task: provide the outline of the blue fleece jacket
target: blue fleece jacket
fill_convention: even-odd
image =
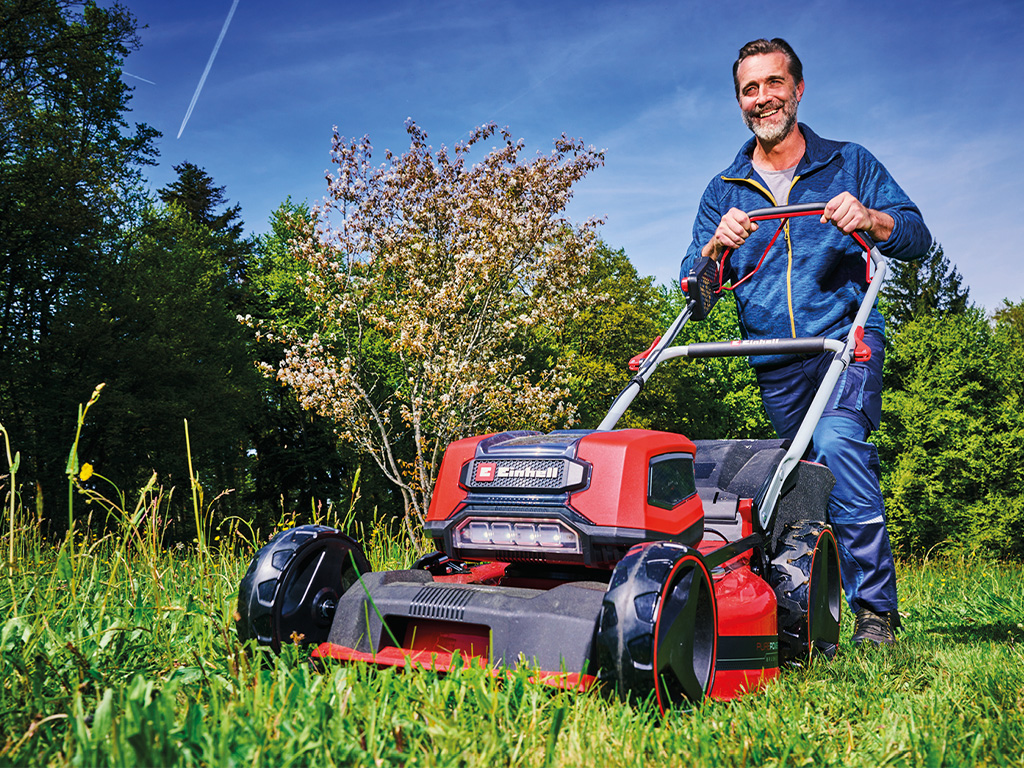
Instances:
[[[743,338],[751,339],[820,336],[843,339],[849,331],[866,288],[864,251],[853,240],[831,225],[823,225],[816,216],[791,218],[756,275],[735,290]],[[846,190],[868,207],[890,214],[896,223],[890,238],[877,246],[885,256],[903,260],[915,259],[928,252],[932,239],[919,210],[876,158],[858,144],[821,139],[803,124],[799,124],[807,145],[789,194],[788,204],[825,202]],[[685,277],[714,233],[724,213],[733,207],[746,211],[778,205],[751,162],[755,139],[746,142],[731,166],[711,180],[702,197],[693,229],[693,240],[682,263],[681,276]],[[726,277],[736,282],[755,268],[776,230],[779,221],[760,221],[758,229],[728,259]],[[875,307],[865,327],[884,333],[884,319]],[[781,357],[755,357],[750,360],[754,366],[776,365],[787,360]]]

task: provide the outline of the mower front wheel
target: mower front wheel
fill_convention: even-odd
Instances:
[[[372,569],[358,542],[336,529],[317,525],[305,525],[284,531],[276,536],[255,555],[239,586],[236,622],[239,637],[243,640],[253,639],[279,653],[282,643],[318,644],[328,637],[338,599],[358,581],[359,575]]]
[[[711,577],[700,553],[693,548],[672,542],[651,542],[633,547],[614,569],[599,617],[596,642],[600,678],[616,686],[621,697],[643,700],[653,691],[662,713],[671,707],[692,705],[706,697],[713,683],[717,648],[716,605]]]

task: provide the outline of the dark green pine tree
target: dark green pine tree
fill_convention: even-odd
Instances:
[[[215,239],[225,273],[231,283],[239,287],[235,294],[241,294],[241,287],[248,279],[248,270],[253,251],[253,242],[243,236],[244,230],[240,205],[229,205],[224,186],[216,186],[212,177],[203,169],[190,162],[186,161],[172,167],[178,173],[178,178],[158,191],[159,199],[166,204],[179,206],[191,220],[209,229]],[[235,300],[240,301],[242,296],[237,295]]]
[[[972,305],[969,299],[969,291],[956,267],[946,258],[942,245],[934,241],[930,251],[920,260],[905,262],[893,259],[888,262],[890,272],[881,293],[885,313],[891,327],[895,330],[913,320],[924,317],[963,313]]]
[[[244,223],[240,220],[241,205],[228,206],[224,186],[215,186],[212,177],[201,168],[190,162],[186,161],[172,167],[178,175],[177,180],[158,190],[158,195],[163,203],[180,205],[193,220],[206,226],[215,232],[222,232],[241,238]],[[218,213],[217,209],[226,206],[226,210]]]
[[[210,495],[241,487],[249,425],[259,401],[260,380],[254,368],[244,333],[230,304],[233,288],[222,268],[220,244],[208,228],[192,220],[180,207],[150,210],[133,232],[133,244],[123,253],[120,269],[103,304],[82,309],[74,328],[93,328],[94,347],[84,365],[91,379],[108,383],[100,404],[90,413],[91,429],[81,442],[83,457],[125,489],[157,472],[164,487],[189,488],[183,421],[188,419],[193,463]],[[219,505],[222,510],[232,501],[230,497]]]

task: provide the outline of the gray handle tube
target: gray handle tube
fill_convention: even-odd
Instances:
[[[876,300],[887,271],[886,261],[875,245],[871,247],[869,256],[875,267],[875,273],[862,301],[842,351],[836,353],[806,414],[787,452],[781,461],[775,473],[767,483],[763,491],[755,501],[759,523],[763,531],[770,532],[777,505],[787,478],[807,451],[814,431],[842,373],[852,360],[856,346],[858,329],[863,329]]]

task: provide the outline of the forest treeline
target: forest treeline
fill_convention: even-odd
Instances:
[[[649,345],[681,308],[681,294],[637,273],[624,252],[601,241],[594,224],[574,225],[562,216],[574,183],[603,162],[601,154],[562,137],[551,154],[523,161],[521,142],[486,125],[451,152],[429,148],[424,131],[410,123],[408,152],[387,156],[387,174],[369,172],[370,142],[335,139],[336,174],[322,206],[283,200],[260,235],[247,235],[240,208],[204,169],[186,161],[174,166],[176,180],[157,191],[146,187],[145,169],[158,162],[155,130],[127,122],[131,91],[121,78],[121,63],[138,44],[129,10],[64,0],[0,0],[0,291],[0,423],[19,464],[0,486],[58,534],[67,523],[68,479],[131,493],[154,474],[170,495],[167,540],[192,538],[191,493],[190,461],[212,512],[266,523],[325,504],[348,505],[358,475],[359,513],[404,517],[411,525],[429,499],[431,478],[446,440],[494,429],[596,425],[630,375],[625,362]],[[955,267],[938,246],[922,262],[895,265],[881,304],[888,323],[885,418],[876,435],[893,539],[902,554],[919,555],[948,544],[1018,558],[1024,551],[1024,303],[1008,300],[991,316],[973,305]],[[681,432],[693,438],[771,436],[752,375],[742,359],[665,363],[622,424]],[[725,299],[710,319],[686,328],[690,340],[736,337],[735,306]],[[81,429],[74,463],[68,461],[81,407],[100,382],[106,385]],[[499,144],[482,162],[464,162],[484,137]],[[322,237],[332,223],[351,240]]]

